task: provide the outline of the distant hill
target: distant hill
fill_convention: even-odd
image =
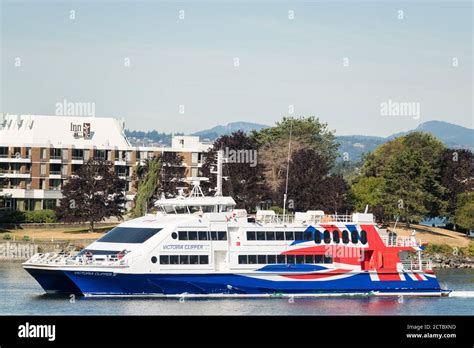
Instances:
[[[442,121],[428,121],[421,124],[416,128],[409,131],[396,133],[385,138],[372,136],[338,136],[337,139],[341,145],[339,149],[340,154],[348,153],[350,161],[359,161],[364,153],[368,153],[374,150],[377,146],[401,136],[417,131],[429,133],[435,136],[445,144],[448,148],[467,148],[474,152],[474,129],[468,128]]]
[[[342,156],[347,153],[350,161],[357,162],[361,160],[363,154],[371,152],[378,146],[397,137],[405,135],[415,131],[419,131],[431,133],[443,142],[447,147],[454,148],[467,148],[474,152],[474,129],[468,128],[442,121],[429,121],[421,124],[415,129],[404,132],[399,132],[387,137],[367,136],[360,135],[338,136],[335,138],[340,144],[339,152]],[[222,135],[229,134],[236,131],[241,130],[247,133],[253,130],[259,130],[270,126],[261,124],[248,122],[233,122],[226,125],[219,125],[212,128],[196,132],[190,135],[200,136],[201,140],[213,141]],[[156,130],[147,132],[126,130],[126,134],[133,145],[164,146],[171,146],[171,133],[158,133]],[[182,135],[182,133],[174,133],[177,135]]]
[[[259,130],[264,128],[268,128],[269,126],[261,124],[246,122],[233,122],[226,125],[219,125],[209,129],[193,133],[192,135],[200,136],[202,140],[208,140],[213,141],[219,137],[223,135],[227,135],[239,130],[241,130],[246,133],[248,133],[253,130]]]

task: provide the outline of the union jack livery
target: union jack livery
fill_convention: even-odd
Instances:
[[[371,213],[356,213],[349,215],[327,215],[318,210],[279,216],[272,211],[260,210],[251,218],[245,210],[236,209],[233,198],[220,195],[222,178],[218,178],[217,196],[204,197],[196,177],[191,196],[157,200],[156,205],[159,212],[122,223],[77,254],[56,253],[37,254],[22,265],[48,293],[82,294],[89,296],[262,296],[375,295],[403,295],[436,296],[446,295],[449,291],[441,289],[429,261],[421,259],[422,249],[414,237],[401,237],[378,228]],[[218,166],[218,175],[223,173]],[[218,157],[218,165],[223,163]]]

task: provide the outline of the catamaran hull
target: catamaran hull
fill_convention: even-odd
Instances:
[[[311,279],[311,274],[301,279],[288,278],[288,275],[272,274],[139,274],[49,269],[25,268],[34,277],[47,293],[79,294],[90,296],[171,296],[175,295],[218,296],[232,295],[247,296],[276,295],[331,295],[352,294],[399,295],[440,296],[446,294],[440,287],[436,278],[433,274],[421,273],[401,273],[381,274],[375,277],[367,272],[354,273]],[[377,280],[377,278],[393,279],[397,277],[404,280]]]

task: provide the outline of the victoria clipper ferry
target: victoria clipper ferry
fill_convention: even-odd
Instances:
[[[181,195],[171,199],[160,199],[154,202],[159,212],[121,223],[81,251],[74,253],[38,253],[22,265],[48,293],[79,294],[87,296],[195,296],[200,297],[237,296],[320,296],[343,295],[392,295],[437,296],[447,295],[449,291],[441,289],[429,260],[422,259],[422,247],[414,236],[403,237],[378,228],[371,213],[356,213],[349,215],[328,215],[318,210],[302,212],[280,216],[269,210],[260,210],[250,217],[245,210],[235,208],[235,200],[231,197],[222,196],[222,152],[218,152],[217,191],[216,196],[204,196],[196,179],[190,196]]]

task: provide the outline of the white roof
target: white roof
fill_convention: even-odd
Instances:
[[[162,205],[169,205],[167,206],[174,205],[185,206],[208,205],[234,205],[236,204],[233,198],[228,196],[199,196],[195,197],[182,197],[167,199],[162,199],[155,201],[155,206]]]
[[[124,127],[124,122],[114,118],[79,116],[57,116],[35,115],[0,115],[0,146],[38,146],[64,148],[72,147],[83,148],[116,148],[125,150],[131,147],[123,131]]]

